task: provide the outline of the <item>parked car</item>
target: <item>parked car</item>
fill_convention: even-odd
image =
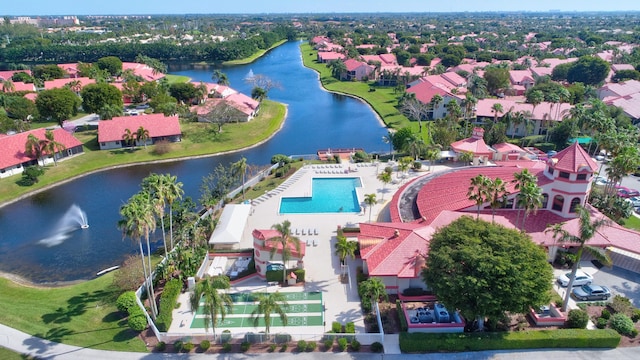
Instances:
[[[624,198],[628,198],[633,197],[640,196],[640,192],[638,190],[626,188],[619,188],[617,192],[617,195]]]
[[[605,286],[595,285],[585,285],[580,287],[572,289],[572,294],[577,300],[584,301],[607,300],[611,297],[611,293],[609,289]]]
[[[600,186],[606,186],[608,182],[608,181],[606,178],[599,176],[594,179],[594,184]]]
[[[634,196],[624,200],[630,203],[631,203],[634,208],[639,207],[640,207],[640,196]]]
[[[573,286],[590,285],[593,280],[592,276],[578,269],[576,276]],[[563,287],[567,287],[570,281],[571,272],[562,275],[557,278],[557,282]]]

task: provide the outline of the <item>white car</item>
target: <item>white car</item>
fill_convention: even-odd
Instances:
[[[577,286],[590,285],[593,281],[593,277],[590,275],[578,269],[576,276],[573,286]],[[557,282],[563,287],[567,287],[570,281],[571,271],[562,275],[557,278]]]
[[[602,186],[603,186],[607,185],[608,181],[606,178],[599,176],[594,179],[594,181],[595,185]]]

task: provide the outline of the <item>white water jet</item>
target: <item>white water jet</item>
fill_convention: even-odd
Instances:
[[[49,247],[56,246],[61,244],[70,237],[70,233],[78,229],[87,229],[89,226],[86,214],[77,204],[73,204],[65,213],[52,230],[51,235],[39,241],[37,243]]]

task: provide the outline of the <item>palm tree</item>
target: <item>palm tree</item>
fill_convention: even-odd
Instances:
[[[538,208],[542,206],[543,195],[542,194],[542,189],[535,183],[526,183],[520,190],[520,192],[517,196],[518,207],[523,207],[525,210],[524,216],[522,220],[521,230],[524,231],[526,219],[531,212],[536,212]]]
[[[381,181],[383,184],[383,190],[381,200],[385,199],[384,198],[384,194],[387,183],[388,184],[392,181],[391,174],[385,171],[379,174],[378,173],[377,179]]]
[[[383,282],[379,278],[375,277],[371,277],[361,283],[359,291],[363,302],[368,301],[372,304],[379,301],[383,297],[388,299],[388,295],[386,292],[386,288]]]
[[[65,145],[55,140],[53,130],[46,130],[45,135],[46,140],[42,142],[41,141],[43,150],[52,155],[54,161],[54,165],[57,166],[56,153],[62,151],[66,149]]]
[[[263,315],[265,324],[265,331],[267,335],[270,333],[271,321],[271,314],[275,312],[278,314],[284,326],[287,326],[287,315],[285,310],[289,306],[284,295],[277,291],[273,293],[258,294],[255,299],[258,303],[257,307],[252,312],[250,317],[253,321],[254,327],[258,327],[260,315]]]
[[[477,207],[477,215],[476,219],[479,219],[479,214],[482,204],[489,200],[489,195],[488,191],[489,189],[490,179],[483,175],[479,174],[471,179],[471,184],[468,190],[467,195],[468,199],[474,201]]]
[[[113,104],[106,104],[98,111],[99,113],[100,119],[105,120],[109,120],[113,119],[113,117],[121,116],[123,115],[123,111],[121,107]]]
[[[435,94],[432,98],[429,104],[432,110],[432,119],[435,119],[435,112],[438,107],[444,102],[444,100],[441,95],[437,94]]]
[[[2,91],[6,93],[9,93],[15,91],[15,85],[11,79],[7,79],[2,81]]]
[[[166,184],[165,185],[164,176],[153,173],[142,180],[142,189],[150,194],[152,205],[157,215],[161,222],[161,226],[164,249],[165,257],[168,253],[164,223],[164,216],[166,205],[166,199],[164,196]]]
[[[257,86],[256,86],[252,89],[251,93],[251,97],[259,102],[262,102],[267,96],[267,91],[261,87]]]
[[[245,197],[245,181],[247,165],[247,161],[245,157],[242,157],[240,160],[232,164],[231,165],[231,169],[234,176],[234,177],[238,177],[241,179],[242,183],[242,194],[243,200]]]
[[[494,103],[491,108],[491,109],[494,114],[494,123],[497,123],[498,114],[501,113],[503,113],[504,110],[502,104],[498,103]]]
[[[499,207],[506,203],[507,199],[507,194],[506,185],[502,179],[497,178],[493,180],[490,180],[488,188],[489,200],[492,211],[492,223],[495,219],[495,210]]]
[[[212,75],[212,80],[216,82],[216,83],[220,85],[227,86],[229,85],[229,80],[226,74],[224,73],[219,70],[215,70]]]
[[[458,154],[458,160],[464,164],[467,165],[471,163],[473,161],[474,155],[472,152],[466,151],[464,151]]]
[[[424,156],[425,159],[429,161],[429,167],[428,169],[430,172],[433,161],[438,160],[441,156],[441,146],[437,144],[435,145],[429,146],[426,150]]]
[[[219,316],[223,321],[227,314],[232,311],[233,302],[231,298],[227,293],[217,291],[221,289],[229,288],[229,281],[226,276],[222,276],[215,278],[207,276],[196,285],[194,293],[190,297],[190,301],[191,311],[194,313],[199,309],[201,298],[204,303],[204,320],[205,330],[211,326],[215,340],[215,329]],[[224,281],[221,281],[217,278],[226,278],[226,287],[224,287]]]
[[[138,146],[139,145],[141,141],[146,149],[147,141],[150,138],[149,131],[142,126],[140,126],[137,131],[136,130],[135,136],[138,142]]]
[[[584,250],[586,250],[597,260],[606,265],[611,265],[611,260],[608,254],[602,252],[597,248],[586,245],[602,227],[609,225],[610,221],[606,218],[600,218],[592,221],[590,211],[582,206],[577,206],[576,210],[579,220],[579,226],[578,235],[571,234],[566,230],[557,226],[548,228],[554,233],[554,237],[557,237],[559,242],[567,242],[577,245],[576,259],[573,265],[568,286],[563,303],[562,310],[563,312],[567,310],[569,299],[580,261]]]
[[[390,148],[390,153],[392,156],[392,161],[396,160],[395,159],[394,156],[393,147],[393,143],[395,135],[395,133],[391,131],[388,131],[387,135],[384,135],[382,138],[383,142],[389,144]]]
[[[520,172],[514,173],[514,179],[511,183],[515,183],[515,190],[518,191],[523,189],[526,185],[530,183],[537,184],[537,177],[530,172],[526,168]],[[516,223],[516,227],[519,220],[522,208],[520,205],[520,201],[517,202],[518,210]]]
[[[423,139],[416,136],[412,136],[411,138],[407,139],[405,151],[408,151],[411,155],[416,161],[419,160],[419,156],[420,156],[425,147],[425,144]]]
[[[165,182],[165,188],[164,186],[165,193],[163,194],[169,206],[170,234],[170,245],[172,250],[174,246],[173,237],[173,225],[172,206],[175,200],[182,199],[184,192],[183,187],[183,183],[177,181],[177,176],[168,174],[164,174]]]
[[[345,236],[338,236],[337,241],[335,244],[335,254],[339,257],[341,264],[346,266],[346,258],[349,256],[354,257],[358,246],[357,242],[353,241],[348,241]]]
[[[372,208],[377,202],[376,194],[374,193],[370,194],[365,194],[365,196],[364,200],[365,204],[369,206],[370,210],[369,217],[369,222],[371,222]]]
[[[135,145],[136,134],[131,132],[131,130],[127,128],[126,127],[125,132],[122,137],[124,143],[129,145],[130,149],[131,148]]]
[[[328,66],[331,70],[331,73],[333,77],[339,80],[341,80],[343,74],[347,73],[347,68],[343,60],[337,59],[339,60],[333,60],[329,62]]]
[[[145,278],[145,283],[150,300],[153,319],[157,314],[154,292],[152,284],[152,273],[150,241],[149,243],[150,233],[156,228],[155,215],[151,203],[149,194],[145,192],[139,192],[131,197],[120,209],[122,219],[118,221],[118,228],[122,230],[123,234],[139,244]],[[144,263],[145,255],[142,243],[143,236],[146,240],[147,248],[147,264]]]
[[[34,157],[39,165],[39,161],[41,158],[45,150],[42,145],[42,141],[32,134],[29,134],[26,141],[25,146],[25,154],[31,157]],[[44,167],[44,159],[42,165]]]
[[[293,245],[299,257],[300,251],[300,239],[292,235],[290,228],[291,224],[287,219],[281,224],[274,224],[271,228],[277,230],[281,235],[270,239],[271,241],[276,242],[279,246],[273,246],[271,250],[271,257],[272,259],[280,246],[282,251],[283,271],[283,285],[286,281],[286,265],[291,256],[291,245]]]

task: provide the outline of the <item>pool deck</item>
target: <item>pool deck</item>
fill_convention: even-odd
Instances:
[[[356,283],[356,267],[362,264],[361,260],[347,259],[350,284],[345,284],[340,281],[341,270],[338,257],[334,253],[337,226],[353,226],[369,220],[369,206],[359,213],[283,214],[278,213],[281,197],[311,196],[311,178],[361,177],[362,189],[357,191],[361,203],[365,194],[376,193],[378,203],[372,207],[371,221],[389,221],[389,215],[385,208],[398,188],[414,178],[442,170],[446,166],[433,166],[430,172],[409,172],[398,180],[396,171],[392,174],[393,182],[385,185],[377,179],[377,174],[385,170],[386,163],[360,165],[349,163],[328,167],[324,165],[305,165],[279,187],[253,201],[253,207],[238,248],[253,248],[252,230],[257,229],[270,229],[272,225],[290,220],[292,229],[306,229],[307,235],[296,235],[304,243],[317,241],[317,246],[308,246],[304,260],[306,275],[305,285],[288,287],[269,286],[267,291],[322,291],[325,308],[325,326],[310,326],[272,327],[271,333],[284,332],[294,335],[319,335],[331,329],[331,322],[336,321],[343,323],[354,322],[358,333],[364,332],[364,324]],[[202,332],[202,329],[191,329],[190,326],[193,315],[190,311],[186,295],[182,294],[179,299],[181,306],[174,311],[174,319],[169,332],[186,333]],[[265,281],[255,277],[232,286],[230,292],[255,291],[265,291],[267,285]],[[261,328],[229,328],[233,333],[265,331]],[[309,235],[308,229],[317,229],[318,235]],[[223,329],[216,329],[217,334]]]

